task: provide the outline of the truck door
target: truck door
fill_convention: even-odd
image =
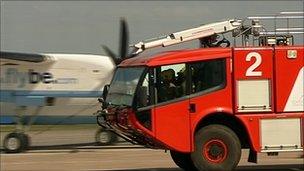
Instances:
[[[181,63],[183,64],[178,64],[162,66],[155,68],[156,81],[155,85],[156,103],[154,111],[155,135],[157,138],[167,144],[170,144],[171,147],[177,150],[186,152],[190,151],[190,135],[189,100],[189,96],[187,96],[186,85],[186,79],[185,75],[187,71],[186,70],[186,63]]]
[[[270,47],[258,47],[256,48],[235,48],[234,53],[233,63],[235,83],[235,110],[237,113],[260,112],[273,112],[274,108],[273,89],[273,49]]]

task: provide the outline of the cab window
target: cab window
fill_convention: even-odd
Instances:
[[[220,88],[224,86],[226,82],[225,77],[225,59],[216,59],[214,60],[209,60],[192,63],[190,64],[191,84],[191,94],[202,92],[210,90],[211,91],[215,88]]]
[[[175,99],[186,95],[186,66],[183,62],[183,64],[179,64],[169,65],[163,66],[156,68],[156,76],[157,84],[156,82],[157,99],[157,103],[160,103]]]
[[[139,87],[137,101],[137,108],[146,107],[151,105],[152,103],[151,88],[150,79],[151,81],[150,76],[151,76],[149,72],[147,72],[144,77],[140,86]]]

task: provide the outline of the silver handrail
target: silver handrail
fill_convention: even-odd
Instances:
[[[271,15],[267,15],[247,16],[243,21],[243,28],[239,29],[241,30],[237,36],[233,36],[236,37],[242,36],[242,45],[244,41],[248,43],[251,38],[254,46],[255,41],[259,41],[262,40],[270,35],[270,39],[273,39],[273,35],[274,36],[276,40],[276,37],[287,37],[291,38],[290,41],[293,45],[293,35],[298,34],[304,34],[304,28],[301,23],[303,23],[304,16],[304,12],[292,11],[286,11]],[[265,25],[260,22],[260,21],[264,21],[273,22],[273,24],[271,27],[269,24]],[[246,26],[247,21],[251,21],[251,24],[247,25]],[[260,39],[261,36],[265,38]],[[233,41],[236,42],[236,40]]]
[[[304,15],[304,12],[294,11],[286,11],[288,12],[284,11],[286,12],[281,12],[278,14],[285,15],[295,15],[300,14]]]
[[[304,17],[304,16],[298,16],[294,15],[296,16],[252,16],[246,17],[251,20],[258,19],[266,19],[264,20],[269,19],[303,19]]]

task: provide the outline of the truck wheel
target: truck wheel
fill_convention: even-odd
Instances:
[[[171,150],[170,149],[170,154],[172,159],[175,163],[178,166],[182,169],[186,171],[196,171],[196,169],[191,159],[190,153],[183,153]]]
[[[26,134],[22,133],[18,133],[14,132],[13,133],[9,133],[4,139],[4,144],[3,142],[4,147],[4,151],[7,153],[19,153],[24,151],[28,148],[29,144],[29,138]]]
[[[110,145],[117,141],[117,136],[112,131],[101,128],[102,129],[97,130],[95,137],[96,142],[98,145],[102,145],[102,146],[106,145]]]
[[[241,145],[239,140],[237,136],[231,129],[227,127],[222,125],[218,125],[214,124],[215,125],[210,125],[202,128],[196,133],[195,138],[195,147],[194,152],[191,153],[191,156],[193,163],[198,170],[209,170],[207,171],[213,170],[220,171],[231,170],[235,169],[240,159],[241,155]]]

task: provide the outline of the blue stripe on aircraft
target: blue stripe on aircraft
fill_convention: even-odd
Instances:
[[[3,98],[3,100],[9,99],[8,100],[15,96],[37,96],[54,97],[86,97],[84,98],[91,97],[98,97],[102,95],[102,91],[54,91],[50,90],[38,91],[19,90],[0,90],[1,102]]]
[[[33,124],[36,125],[57,125],[76,124],[95,124],[96,122],[96,117],[92,115],[88,116],[35,116],[35,118]],[[15,124],[16,122],[15,118],[12,116],[7,116],[3,115],[5,116],[0,116],[0,124]],[[28,123],[30,119],[31,116],[24,116],[23,121],[23,123]]]
[[[16,105],[23,105],[36,106],[43,105],[46,97],[52,97],[75,98],[97,98],[102,95],[102,91],[39,91],[9,90],[0,90],[0,102],[7,102],[16,103]],[[96,123],[95,117],[91,116],[37,116],[36,120],[34,124],[54,124],[62,121],[63,125],[64,124],[71,124],[92,123]],[[6,116],[3,114],[1,114],[0,119],[0,124],[11,124],[15,122],[14,117],[10,116]],[[64,118],[70,118],[63,121]],[[27,115],[25,118],[29,118]]]
[[[50,97],[74,98],[90,98],[99,97],[102,95],[102,91],[38,91],[10,90],[1,90],[0,93],[0,102],[5,102],[16,103],[16,105],[31,106],[43,106],[45,102],[45,98]]]
[[[0,124],[11,124],[15,123],[14,118],[10,116],[0,116]]]

